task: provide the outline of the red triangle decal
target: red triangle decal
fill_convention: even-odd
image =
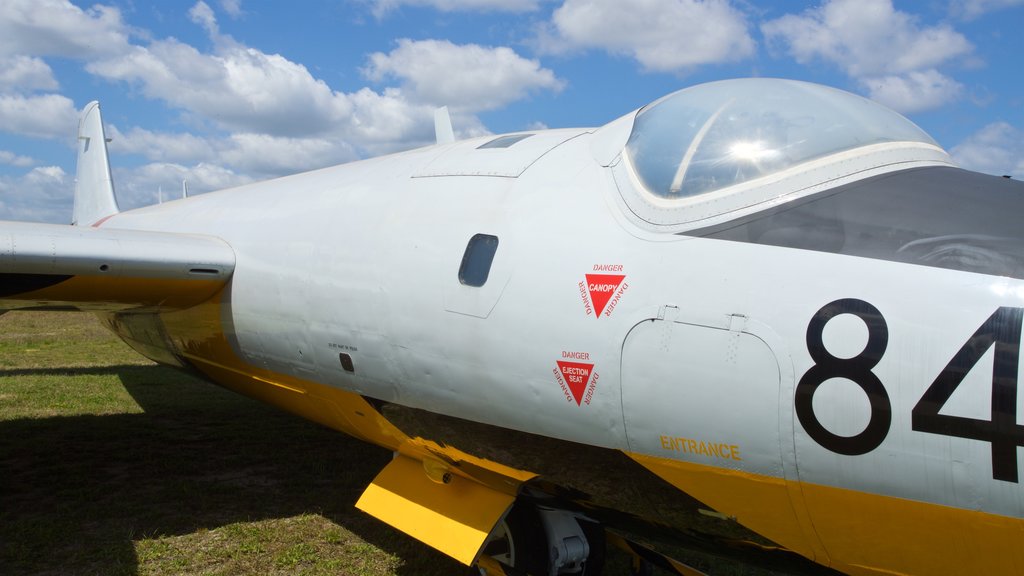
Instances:
[[[572,362],[556,361],[561,372],[562,376],[578,405],[581,404],[582,398],[590,379],[594,364]]]
[[[623,275],[587,274],[586,279],[591,300],[598,318],[600,317],[605,307],[626,276]]]

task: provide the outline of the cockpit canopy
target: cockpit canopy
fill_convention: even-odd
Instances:
[[[948,164],[948,157],[926,133],[901,115],[863,97],[816,84],[778,79],[753,78],[722,81],[699,85],[670,94],[641,109],[635,116],[623,155],[629,176],[624,178],[620,165],[615,178],[633,214],[648,222],[661,226],[690,225],[699,221],[720,220],[730,212],[740,211],[812,186],[882,166],[919,162]]]
[[[882,142],[911,141],[937,145],[925,132],[898,114],[862,97],[823,86],[797,81],[751,78],[710,83],[674,92],[639,111],[625,151],[644,187],[652,194],[665,198],[687,197],[727,187],[784,170],[807,161],[842,151]]]

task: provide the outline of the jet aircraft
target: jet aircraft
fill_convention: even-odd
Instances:
[[[1024,574],[1019,378],[1024,294],[1024,184],[960,169],[928,135],[904,117],[861,97],[819,85],[776,79],[738,79],[687,87],[596,129],[549,129],[456,141],[445,113],[437,115],[438,145],[121,212],[115,198],[99,105],[91,102],[81,114],[73,226],[0,222],[0,309],[88,309],[135,350],[158,362],[196,372],[218,384],[390,450],[395,456],[363,493],[357,507],[484,573],[600,574],[606,545],[624,546],[639,558],[682,574],[700,573],[671,546],[812,574]]]

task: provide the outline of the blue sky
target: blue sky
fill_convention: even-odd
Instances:
[[[66,0],[3,0],[0,4],[0,219],[69,222],[72,207],[77,113],[91,99],[101,100],[107,126],[116,188],[122,209],[156,203],[159,189],[168,197],[179,193],[182,179],[197,193],[429,144],[433,138],[432,109],[448,104],[458,137],[549,127],[599,126],[670,92],[697,83],[733,77],[774,76],[823,83],[870,97],[908,116],[926,130],[966,168],[1024,178],[1024,0],[932,0],[925,2],[878,0],[830,0],[815,3],[732,0],[360,0],[270,2],[250,0],[70,2]]]

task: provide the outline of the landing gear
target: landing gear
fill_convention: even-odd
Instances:
[[[506,518],[501,520],[492,532],[485,545],[480,555],[498,561],[501,565],[514,568],[517,564],[519,557],[516,552],[516,541],[512,538],[512,533]],[[488,573],[482,568],[479,573],[486,575]]]
[[[524,502],[517,502],[505,518],[495,528],[485,546],[482,554],[500,562],[509,574],[527,574],[531,576],[599,576],[603,570],[605,550],[604,530],[600,525],[567,511],[540,507]],[[480,572],[490,575],[484,568]]]

